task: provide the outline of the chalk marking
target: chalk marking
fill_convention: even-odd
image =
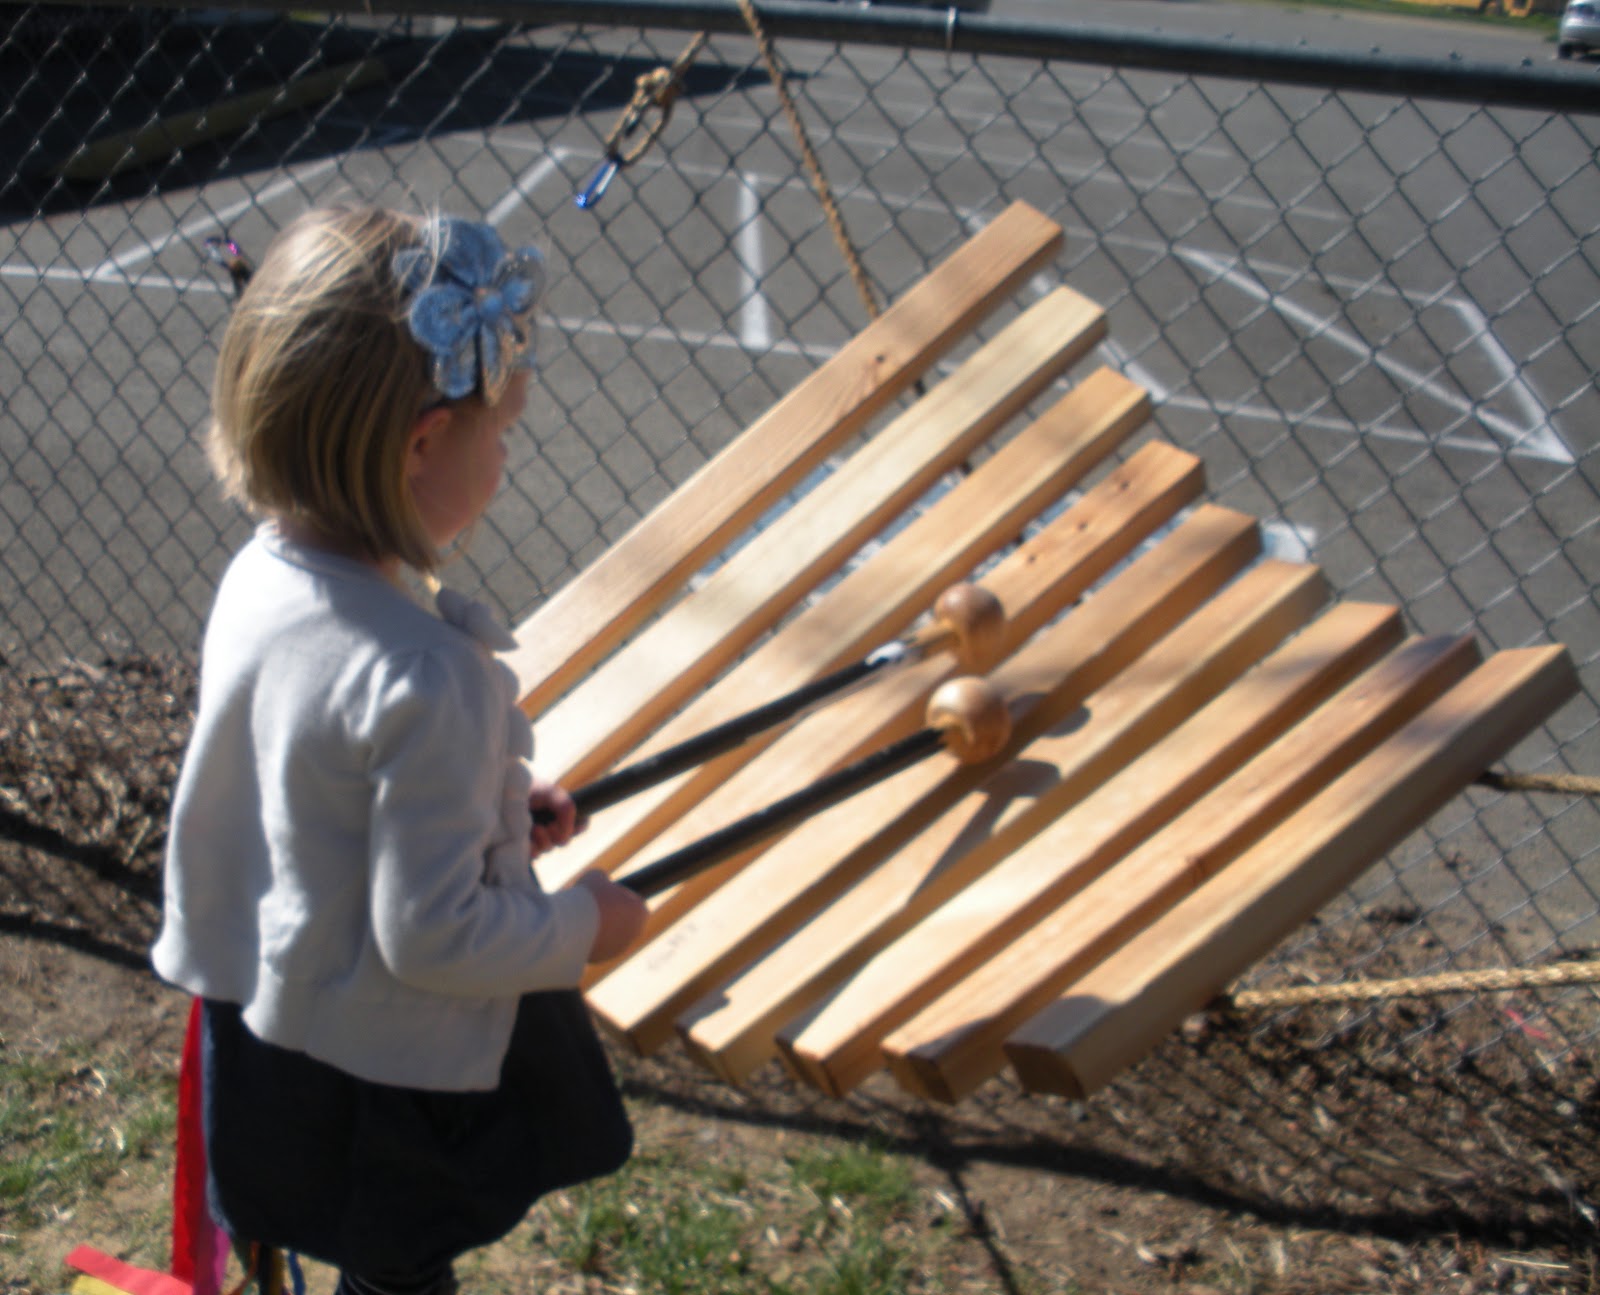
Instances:
[[[738,190],[738,220],[736,261],[738,265],[739,296],[741,303],[739,313],[739,336],[743,345],[751,351],[767,351],[771,346],[773,333],[767,300],[762,290],[762,272],[765,263],[759,197],[753,177],[747,172],[741,172]]]
[[[543,158],[518,178],[511,190],[490,209],[486,217],[486,223],[497,228],[507,216],[525,203],[529,195],[555,171],[568,152],[561,148],[553,148]]]
[[[181,293],[193,291],[216,295],[232,295],[232,289],[205,275],[185,280],[166,275],[152,273],[116,279],[116,285],[132,289],[151,288]],[[106,282],[105,277],[97,277],[97,272],[65,268],[44,268],[25,265],[0,265],[0,278],[64,282],[70,282],[86,287],[92,284]]]
[[[1526,428],[1523,433],[1526,443],[1514,442],[1512,448],[1526,448],[1537,455],[1557,462],[1574,463],[1576,459],[1570,448],[1549,423],[1548,412],[1522,376],[1518,365],[1494,332],[1488,318],[1476,303],[1467,298],[1451,297],[1445,304],[1460,316],[1470,335],[1476,338],[1491,363],[1503,376],[1508,396],[1521,408],[1526,420]]]
[[[629,325],[583,317],[553,316],[548,321],[551,326],[568,333],[611,336],[630,341],[658,341],[680,347],[699,347],[746,350],[743,340],[725,331],[704,331],[659,325]],[[801,343],[785,338],[777,338],[766,349],[768,354],[798,357],[821,361],[831,358],[842,347],[840,343],[815,344]]]
[[[1132,360],[1120,345],[1108,338],[1100,347],[1109,364],[1138,385],[1144,388],[1153,400],[1159,403],[1167,403],[1171,393],[1170,388],[1145,367]]]
[[[1276,521],[1261,524],[1263,556],[1290,562],[1302,563],[1310,561],[1318,535],[1316,529],[1291,523]]]
[[[249,194],[217,212],[209,213],[153,242],[143,244],[93,268],[88,276],[97,282],[118,282],[126,280],[129,267],[154,258],[175,241],[193,241],[198,234],[214,230],[225,230],[228,220],[246,210],[267,205],[287,189],[301,187],[306,182],[337,165],[338,158],[329,158],[301,172],[287,176],[258,194]]]
[[[1253,271],[1242,274],[1243,259],[1237,257],[1231,265],[1218,255],[1193,249],[1174,247],[1175,254],[1198,265],[1300,326],[1307,334],[1328,341],[1354,355],[1365,357],[1376,367],[1470,419],[1508,442],[1507,450],[1569,463],[1574,459],[1563,444],[1552,445],[1550,435],[1540,436],[1539,429],[1519,426],[1493,411],[1481,409],[1474,401],[1439,383],[1434,377],[1367,345],[1359,338],[1265,286]],[[1447,436],[1440,438],[1421,437],[1424,441],[1438,439],[1441,444],[1455,440],[1458,444],[1471,445],[1470,439]]]

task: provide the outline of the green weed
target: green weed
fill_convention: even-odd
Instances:
[[[65,1210],[133,1162],[142,1161],[170,1147],[175,1123],[174,1085],[170,1077],[147,1074],[125,1054],[94,1056],[83,1048],[42,1056],[0,1055],[0,1207],[14,1226],[33,1227]]]
[[[640,1155],[615,1177],[567,1192],[541,1207],[531,1241],[569,1270],[598,1277],[604,1282],[678,1295],[900,1295],[912,1288],[928,1238],[911,1217],[917,1196],[910,1170],[900,1161],[874,1148],[823,1148],[794,1155],[763,1181],[714,1163],[663,1155]]]
[[[872,1146],[848,1146],[843,1148],[807,1152],[790,1157],[790,1169],[796,1181],[824,1201],[839,1199],[878,1218],[889,1216],[912,1201],[916,1195],[914,1180],[905,1163]]]
[[[927,1239],[903,1224],[918,1196],[908,1164],[872,1145],[820,1149],[791,1156],[789,1166],[792,1179],[815,1204],[810,1211],[809,1230],[821,1258],[807,1289],[822,1295],[883,1295],[906,1290],[916,1270],[915,1258]]]
[[[745,1246],[751,1222],[729,1194],[743,1187],[743,1176],[706,1168],[684,1167],[662,1157],[637,1156],[621,1173],[563,1194],[542,1211],[544,1225],[536,1237],[556,1259],[575,1271],[627,1277],[633,1284],[669,1295],[718,1295],[767,1289],[750,1273]]]

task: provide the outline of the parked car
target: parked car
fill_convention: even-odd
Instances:
[[[1564,11],[1559,27],[1557,53],[1559,58],[1568,59],[1577,53],[1585,53],[1600,50],[1600,4],[1593,0],[1569,0]]]

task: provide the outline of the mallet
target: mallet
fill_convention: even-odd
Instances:
[[[940,750],[948,750],[963,763],[977,763],[993,758],[1006,746],[1011,734],[1010,712],[1003,698],[984,680],[970,676],[951,679],[934,691],[926,709],[926,727],[758,811],[616,880],[646,898],[661,892],[814,814],[823,810]]]
[[[836,696],[887,669],[918,662],[948,647],[965,670],[983,671],[993,667],[1004,645],[1004,612],[997,598],[982,586],[962,582],[945,591],[934,603],[932,620],[905,637],[880,647],[861,659],[660,752],[605,775],[571,792],[580,817],[585,817],[722,754]],[[548,810],[536,816],[541,823],[551,821]]]

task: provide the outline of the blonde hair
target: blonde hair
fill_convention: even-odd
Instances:
[[[299,522],[337,550],[374,562],[396,558],[420,571],[432,572],[441,558],[426,534],[406,483],[404,467],[410,431],[420,413],[438,398],[431,384],[427,357],[408,329],[401,290],[391,267],[397,251],[418,244],[421,222],[384,209],[352,206],[315,209],[298,218],[274,240],[237,303],[221,344],[213,390],[207,451],[222,488],[254,513]]]

